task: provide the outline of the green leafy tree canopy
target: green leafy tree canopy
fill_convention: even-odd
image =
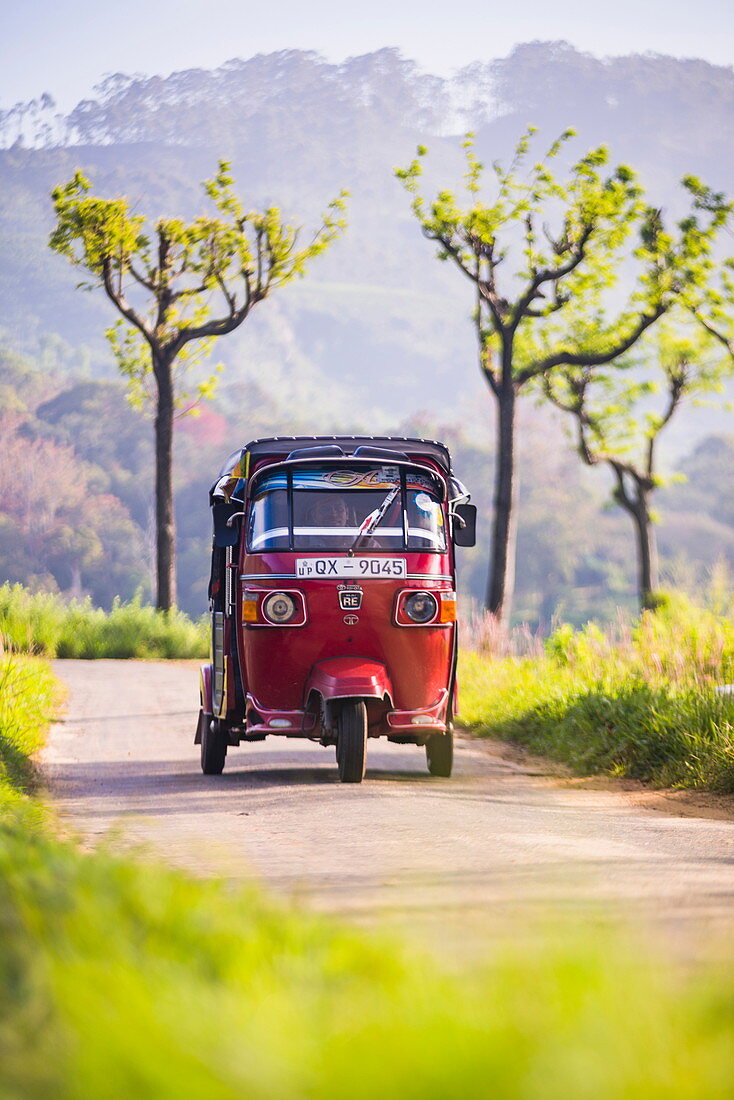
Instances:
[[[49,240],[52,249],[97,277],[95,282],[81,282],[83,290],[102,286],[124,318],[106,332],[119,367],[129,381],[132,400],[140,405],[151,370],[151,350],[177,362],[177,371],[209,352],[213,339],[236,329],[254,306],[276,288],[305,272],[308,262],[325,250],[344,228],[345,191],[332,201],[311,240],[299,247],[300,229],[284,222],[277,207],[260,212],[246,210],[234,189],[229,163],[221,160],[215,177],[203,185],[220,217],[202,215],[189,224],[178,218],[159,218],[152,235],[143,216],[131,212],[128,198],[104,199],[91,194],[92,184],[81,172],[51,193],[58,222]],[[211,396],[214,374],[197,385],[199,397]],[[177,397],[187,402],[190,395],[182,392]]]

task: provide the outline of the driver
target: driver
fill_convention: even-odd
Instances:
[[[335,493],[321,496],[314,502],[309,510],[309,520],[314,526],[323,527],[343,528],[349,525],[349,517],[346,502],[341,495]]]
[[[351,524],[349,510],[346,502],[341,494],[335,492],[322,494],[308,505],[305,517],[307,526],[314,530],[302,540],[301,544],[308,547],[331,548],[341,548],[349,545],[353,536],[344,528],[349,528]],[[315,529],[321,529],[321,533],[317,534]]]

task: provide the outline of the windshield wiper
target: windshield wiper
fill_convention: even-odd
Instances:
[[[346,552],[351,555],[363,539],[372,533],[382,519],[390,505],[393,502],[400,491],[400,484],[389,491],[382,503],[366,516],[360,527],[358,532],[353,542]]]

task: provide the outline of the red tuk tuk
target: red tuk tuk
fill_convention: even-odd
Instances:
[[[309,739],[335,746],[340,781],[360,783],[365,773],[367,738],[386,737],[393,742],[425,745],[429,773],[449,777],[453,754],[452,726],[456,707],[457,630],[454,546],[474,544],[476,512],[464,487],[452,474],[449,452],[441,442],[394,437],[293,437],[255,440],[229,457],[210,493],[214,532],[209,598],[212,616],[212,660],[201,668],[201,706],[195,740],[200,746],[203,773],[221,774],[229,746],[274,735]]]

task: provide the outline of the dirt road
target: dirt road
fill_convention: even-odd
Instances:
[[[231,749],[222,777],[202,776],[193,737],[198,704],[196,664],[189,662],[62,661],[54,667],[69,689],[66,717],[53,731],[43,760],[62,819],[89,844],[118,829],[121,843],[141,844],[168,861],[198,873],[264,880],[271,889],[311,906],[370,921],[376,916],[465,932],[467,937],[534,916],[585,915],[592,919],[618,913],[648,922],[654,933],[669,931],[695,951],[734,930],[734,822],[668,815],[636,806],[625,792],[578,789],[532,771],[488,744],[460,740],[454,778],[444,781],[428,776],[423,749],[372,742],[366,780],[359,786],[338,784],[333,750],[282,738]]]

